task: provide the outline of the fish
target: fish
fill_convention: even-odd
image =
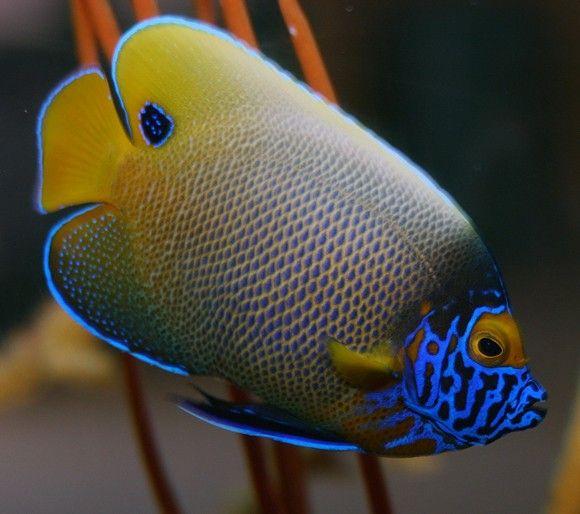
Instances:
[[[38,120],[39,169],[36,204],[42,214],[74,208],[49,231],[44,253],[44,269],[51,294],[73,318],[98,337],[141,360],[180,375],[220,377],[252,393],[258,399],[236,404],[199,391],[198,398],[177,398],[178,407],[197,418],[227,430],[313,448],[401,457],[435,454],[490,443],[505,434],[538,425],[545,416],[546,391],[531,374],[522,339],[498,266],[467,216],[424,170],[336,106],[329,103],[268,59],[221,30],[182,18],[163,16],[134,25],[119,41],[108,76],[96,68],[81,69],[58,85],[43,104]]]

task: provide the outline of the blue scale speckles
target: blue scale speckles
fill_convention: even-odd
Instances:
[[[173,366],[140,351],[132,351],[138,346],[144,345],[144,339],[129,318],[123,318],[123,312],[119,312],[119,308],[126,304],[127,297],[114,296],[115,287],[120,288],[126,294],[129,288],[124,287],[130,279],[117,261],[109,259],[113,254],[115,258],[124,253],[123,236],[116,218],[112,213],[94,215],[105,208],[97,206],[88,208],[73,214],[56,225],[49,235],[45,248],[45,268],[50,290],[61,306],[76,320],[92,333],[104,339],[118,349],[131,352],[135,357],[175,373],[187,374],[182,366]],[[74,229],[67,231],[69,224],[79,224]],[[112,319],[109,314],[121,315],[121,319]],[[135,298],[135,303],[139,302],[140,298]]]

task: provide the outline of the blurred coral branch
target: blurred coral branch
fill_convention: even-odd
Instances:
[[[137,20],[142,20],[160,15],[156,0],[132,0],[133,9],[135,16]]]
[[[254,48],[258,48],[258,43],[247,8],[243,0],[221,0],[222,11],[226,26],[229,31],[244,41],[250,46]]]
[[[316,91],[322,95],[331,102],[337,103],[337,97],[334,88],[330,79],[313,33],[309,23],[298,2],[294,0],[279,0],[279,6],[289,33],[307,83]]]
[[[215,5],[213,0],[193,0],[194,7],[197,18],[202,21],[211,24],[215,24],[216,20],[216,12]]]
[[[99,61],[98,51],[92,31],[90,27],[90,23],[86,9],[81,0],[71,0],[71,6],[72,22],[75,38],[75,45],[77,53],[77,57],[80,64],[84,67],[97,66]]]

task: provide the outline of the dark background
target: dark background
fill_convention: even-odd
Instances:
[[[550,495],[550,481],[559,459],[564,429],[572,407],[579,366],[578,321],[580,281],[579,255],[580,187],[580,2],[555,0],[421,2],[416,0],[301,0],[315,32],[343,107],[430,172],[471,216],[502,267],[515,310],[523,328],[534,372],[550,393],[548,419],[536,430],[506,437],[490,447],[411,461],[384,461],[397,512],[460,513],[543,512]],[[109,388],[85,391],[49,388],[33,404],[0,411],[0,495],[2,512],[154,512],[131,439],[118,383]],[[63,0],[3,1],[0,9],[0,337],[28,320],[46,293],[40,258],[43,239],[59,213],[42,217],[31,209],[36,166],[35,123],[41,102],[55,84],[76,67],[67,3]],[[235,438],[184,417],[167,401],[166,394],[184,388],[184,381],[147,368],[146,379],[163,449],[183,500],[191,512],[233,512],[246,482]],[[317,512],[364,512],[362,492],[350,457],[339,457],[334,472],[317,474],[312,486]],[[274,0],[250,0],[250,6],[263,51],[299,77],[297,64]],[[189,1],[160,2],[164,13],[191,14]],[[126,28],[131,24],[129,1],[113,2]]]

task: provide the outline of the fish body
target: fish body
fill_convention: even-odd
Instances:
[[[402,154],[260,56],[217,30],[175,18],[163,17],[137,26],[121,40],[112,65],[113,89],[124,116],[119,120],[106,79],[96,70],[87,70],[62,84],[45,104],[38,123],[41,160],[40,209],[50,211],[72,205],[93,204],[56,225],[47,242],[45,264],[51,291],[73,316],[101,337],[143,359],[180,374],[221,376],[260,396],[277,414],[256,408],[249,414],[210,400],[212,421],[227,427],[261,425],[253,431],[265,436],[264,419],[280,426],[299,427],[301,441],[325,440],[332,449],[345,448],[398,456],[436,453],[491,441],[503,433],[536,425],[544,415],[533,406],[546,395],[529,373],[500,273],[486,248],[465,215],[429,177]],[[481,338],[491,338],[502,350],[493,363],[478,350]],[[196,404],[185,408],[205,419]]]

